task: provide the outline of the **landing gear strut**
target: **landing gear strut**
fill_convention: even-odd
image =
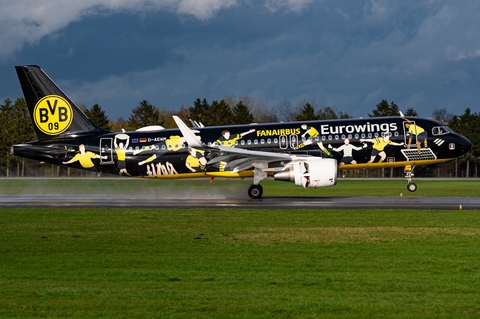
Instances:
[[[413,182],[412,181],[412,177],[414,176],[413,172],[414,166],[412,167],[411,165],[407,165],[404,170],[405,174],[405,178],[406,177],[408,182],[407,187],[408,191],[413,192],[415,192],[417,188],[417,185]]]

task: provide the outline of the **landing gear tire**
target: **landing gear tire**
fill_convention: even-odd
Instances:
[[[415,183],[411,182],[412,183],[408,183],[407,187],[408,191],[413,192],[415,192],[417,188],[417,185]]]
[[[256,184],[252,184],[249,188],[248,190],[248,194],[250,198],[255,199],[259,199],[262,197],[263,193],[263,188],[260,184],[254,185]]]

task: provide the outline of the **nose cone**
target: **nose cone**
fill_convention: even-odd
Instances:
[[[472,145],[471,141],[467,138],[463,136],[459,136],[460,141],[459,142],[461,153],[461,155],[463,155],[470,151],[472,147]]]

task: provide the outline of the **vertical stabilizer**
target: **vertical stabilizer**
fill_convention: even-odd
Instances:
[[[39,66],[30,65],[28,66],[15,66],[17,73],[36,133],[37,137],[39,141],[46,140],[58,137],[67,137],[74,134],[102,132],[104,132],[91,122],[88,118],[68,97],[52,80]]]

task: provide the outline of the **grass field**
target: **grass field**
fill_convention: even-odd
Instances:
[[[438,318],[480,318],[480,248],[480,216],[478,211],[340,210],[326,210],[142,209],[119,208],[115,209],[0,209],[0,318]],[[35,180],[22,185],[16,180],[1,180],[1,194],[16,194],[29,191],[29,187],[39,193],[70,191],[84,192],[105,191],[111,181],[81,180],[73,182]],[[376,181],[355,181],[345,190],[339,180],[336,194],[365,194],[404,190],[405,181],[389,181],[369,189],[368,185],[376,185]],[[265,187],[265,196],[305,195],[304,190],[287,183],[272,183]],[[131,184],[123,183],[115,191],[128,193],[142,192],[136,181]],[[429,185],[431,181],[418,181],[419,192],[423,189],[440,194],[439,183]],[[475,184],[463,185],[444,185],[443,192],[450,196],[455,188],[477,188]],[[235,193],[233,186],[219,182],[220,187],[226,192]],[[166,193],[164,189],[148,186],[149,191]],[[179,186],[180,182],[169,184],[169,190]],[[240,182],[242,190],[249,181]]]

